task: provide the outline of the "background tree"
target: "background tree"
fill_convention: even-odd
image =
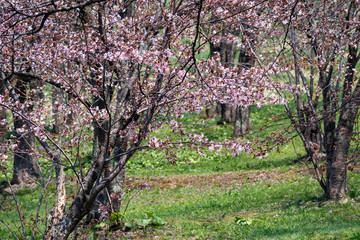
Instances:
[[[356,158],[357,154],[353,155],[351,151],[357,151],[356,147],[352,149],[351,142],[356,139],[354,132],[354,125],[357,120],[359,106],[360,84],[358,80],[357,68],[360,57],[358,49],[360,39],[359,16],[359,3],[355,1],[338,1],[334,2],[320,1],[291,1],[282,8],[279,4],[273,9],[274,18],[281,19],[281,26],[277,24],[271,37],[277,47],[282,46],[277,60],[278,72],[281,80],[287,79],[290,83],[286,89],[293,94],[296,108],[294,112],[287,102],[285,108],[294,128],[302,140],[307,153],[313,165],[316,177],[324,191],[327,198],[337,199],[343,197],[348,193],[347,178],[347,171]],[[285,93],[278,92],[285,98]]]

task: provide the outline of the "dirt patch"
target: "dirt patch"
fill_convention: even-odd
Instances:
[[[219,174],[189,175],[179,175],[167,177],[159,176],[128,176],[126,186],[129,187],[134,187],[146,189],[147,188],[158,188],[162,189],[198,186],[207,186],[230,187],[235,185],[248,184],[264,181],[271,183],[278,182],[305,176],[310,174],[309,170],[301,168],[285,170],[262,170],[243,172],[227,172]]]

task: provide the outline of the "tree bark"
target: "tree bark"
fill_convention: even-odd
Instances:
[[[241,107],[237,107],[237,113],[234,124],[234,129],[232,138],[236,139],[237,138],[238,138],[249,130],[250,126],[250,106],[242,108]]]
[[[98,195],[102,191],[104,187],[108,186],[120,172],[130,158],[133,154],[135,149],[141,144],[137,142],[130,151],[120,157],[119,163],[112,171],[110,176],[102,180],[98,185],[94,186],[97,180],[98,176],[100,176],[103,168],[100,166],[103,166],[109,156],[107,154],[108,149],[102,148],[99,153],[94,163],[83,180],[83,184],[76,196],[76,197],[72,204],[65,212],[62,218],[61,218],[47,230],[45,236],[49,236],[49,238],[43,238],[45,239],[60,240],[67,239],[72,232],[80,221],[85,216],[92,210]],[[110,141],[110,146],[114,146],[111,139]]]
[[[219,114],[220,115],[221,110],[220,109],[220,104],[215,104],[211,106],[206,109],[205,112],[206,117],[212,119],[212,118],[216,118]]]
[[[347,176],[347,156],[350,145],[350,140],[352,136],[352,124],[350,119],[340,119],[340,124],[338,125],[343,125],[343,127],[337,130],[335,137],[335,143],[329,152],[327,152],[327,165],[326,180],[327,178],[326,187],[326,197],[332,199],[339,199],[343,197],[348,193]],[[349,125],[345,127],[346,121]]]
[[[236,117],[236,107],[229,104],[220,104],[221,114],[221,118],[219,124],[230,123],[234,122]]]

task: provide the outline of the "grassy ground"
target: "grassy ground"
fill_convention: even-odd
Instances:
[[[304,155],[301,142],[297,138],[269,154],[268,158],[259,160],[243,153],[236,157],[223,150],[218,153],[204,151],[202,156],[186,148],[177,150],[178,162],[174,165],[167,162],[164,152],[159,151],[140,152],[129,162],[127,186],[130,190],[126,195],[120,212],[125,213],[120,225],[114,222],[95,224],[84,229],[79,227],[73,237],[77,239],[360,239],[360,169],[356,169],[349,174],[350,195],[342,202],[324,200],[322,197],[323,193],[306,164],[298,161],[299,157]],[[224,140],[231,137],[232,125],[218,126],[215,120],[203,122],[201,118],[190,115],[183,121],[189,131],[200,133],[217,140]],[[35,218],[37,203],[43,188],[39,186],[34,189],[23,189],[18,192],[20,205],[25,209],[25,218],[30,234],[33,228],[31,218]],[[3,193],[1,197],[0,219],[11,227],[19,226],[18,217],[14,207],[14,202],[9,195]],[[268,108],[254,109],[252,118],[253,128],[273,124],[264,120],[271,116],[273,112],[280,112],[276,107],[271,112]],[[270,134],[270,130],[283,129],[285,125],[276,125],[280,120],[274,126],[264,132],[253,132],[248,138],[257,138]],[[1,223],[0,232],[0,239],[12,239],[9,230]],[[171,133],[165,129],[155,133],[159,138]],[[49,194],[49,209],[54,198],[54,185]],[[39,227],[39,232],[43,231],[44,227]],[[42,208],[41,214],[47,210]]]
[[[153,188],[142,192],[131,204],[124,221],[135,222],[145,217],[144,212],[152,212],[166,221],[166,225],[159,228],[152,227],[125,233],[107,231],[109,236],[116,237],[141,239],[142,238],[153,239],[157,236],[161,239],[358,239],[360,235],[360,207],[359,200],[350,199],[347,203],[320,200],[321,191],[315,181],[299,168],[291,171],[250,171],[240,175],[225,173],[217,175],[213,178],[208,175],[186,176],[181,176],[179,181],[175,175],[166,181],[167,178],[161,180],[167,184],[155,183]],[[359,184],[359,175],[353,174],[351,178],[353,188],[355,182]],[[174,182],[178,184],[170,184]]]

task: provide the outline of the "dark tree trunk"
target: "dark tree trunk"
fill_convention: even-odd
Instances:
[[[105,221],[109,220],[110,214],[100,211],[100,206],[102,205],[108,208],[107,210],[110,212],[119,212],[121,204],[121,201],[117,201],[117,197],[113,198],[111,196],[112,194],[116,194],[115,196],[123,193],[123,189],[125,181],[126,173],[126,165],[124,165],[119,173],[114,179],[97,197],[93,207],[90,213],[88,214],[87,219],[88,222],[93,221]],[[100,181],[109,176],[111,172],[110,173],[110,169],[120,162],[115,160],[114,159],[114,164],[109,166],[105,165],[103,175],[100,179]],[[117,145],[114,150],[114,155],[119,153],[119,157],[113,156],[116,160],[120,158],[122,152],[120,152]],[[109,160],[107,163],[111,163]]]
[[[235,45],[227,43],[227,39],[223,37],[220,42],[220,53],[221,63],[225,66],[229,68],[233,68],[235,63],[236,47]],[[232,123],[235,121],[236,113],[236,106],[235,106],[228,104],[220,104],[221,108],[221,118],[220,122],[222,123],[226,122],[227,123]],[[223,33],[226,34],[226,31]]]
[[[107,139],[108,121],[102,119],[101,127],[95,123],[94,130],[93,146],[92,159],[95,160],[100,153],[101,149],[105,147]],[[88,222],[95,220],[96,221],[106,221],[107,216],[100,211],[99,210],[101,205],[107,206],[108,200],[107,196],[111,194],[106,187],[97,197],[93,207],[92,211],[88,214],[87,219]],[[108,175],[111,165],[111,161],[106,161],[103,166],[101,175],[95,184],[97,184],[101,181]],[[105,109],[106,105],[104,98],[98,97],[94,97],[94,107],[99,107],[99,109]]]
[[[352,136],[352,123],[340,118],[342,124],[338,124],[343,126],[346,121],[349,125],[346,127],[344,126],[336,132],[334,144],[332,148],[327,153],[327,159],[326,186],[326,197],[332,199],[339,199],[343,197],[348,193],[347,176],[347,156],[350,145],[350,140]]]
[[[337,158],[337,161],[328,161],[330,165],[328,166],[327,170],[327,174],[326,197],[332,199],[339,199],[343,197],[348,193],[347,176],[347,166],[345,163],[346,159],[343,154]]]
[[[74,230],[78,223],[87,215],[92,212],[92,214],[98,210],[93,207],[95,203],[98,199],[98,195],[104,193],[111,183],[125,167],[126,163],[140,145],[142,139],[134,144],[123,154],[119,155],[115,155],[118,163],[111,172],[108,167],[111,162],[109,157],[110,149],[113,149],[119,152],[124,150],[119,149],[120,143],[117,141],[119,137],[118,131],[123,130],[123,113],[127,111],[127,105],[129,102],[129,93],[133,82],[137,74],[130,75],[130,81],[128,81],[121,87],[121,91],[117,93],[117,109],[114,118],[114,123],[113,128],[118,130],[111,134],[107,131],[102,130],[100,126],[97,125],[97,131],[94,135],[93,162],[94,162],[82,180],[82,186],[76,195],[75,199],[59,220],[47,229],[44,239],[67,239]],[[150,113],[151,114],[155,113],[153,109]],[[99,105],[101,102],[94,101]],[[127,142],[121,144],[127,145]],[[102,218],[101,214],[98,218]]]
[[[350,89],[346,90],[344,88],[344,95],[345,99],[341,107],[339,120],[338,121],[338,125],[336,129],[334,139],[327,148],[327,173],[326,177],[327,181],[326,190],[326,197],[333,199],[338,199],[344,197],[348,193],[347,176],[348,160],[349,162],[348,155],[351,140],[353,136],[353,128],[359,108],[359,104],[355,101],[348,102],[346,99],[349,94]],[[353,93],[353,97],[357,100],[360,95],[360,83],[358,83]],[[347,81],[352,80],[354,76],[348,77]]]
[[[326,197],[333,199],[338,199],[343,197],[348,193],[347,176],[347,170],[349,162],[348,156],[351,140],[353,138],[354,130],[354,126],[357,116],[360,104],[359,104],[358,100],[360,96],[360,80],[355,84],[355,74],[354,70],[359,62],[360,58],[358,54],[358,45],[348,45],[349,53],[347,61],[348,63],[343,89],[339,120],[338,121],[338,126],[336,127],[333,141],[328,140],[326,150],[327,148],[327,174]],[[360,26],[356,30],[357,36],[360,32]],[[330,132],[334,134],[334,131]],[[353,91],[354,84],[355,86]]]
[[[126,173],[126,165],[124,165],[119,174],[115,178],[98,196],[94,204],[92,211],[88,214],[87,221],[89,222],[93,220],[100,221],[104,221],[109,220],[109,214],[104,213],[100,211],[100,205],[110,207],[109,211],[114,212],[118,212],[120,208],[121,202],[116,199],[117,198],[112,199],[111,197],[112,193],[117,195],[122,194],[125,181]],[[99,182],[103,179],[108,177],[111,173],[110,169],[117,165],[120,161],[122,156],[126,151],[128,138],[121,138],[119,137],[116,142],[115,149],[114,147],[113,161],[106,161],[104,167],[104,171],[101,177]],[[101,147],[105,144],[106,138],[106,133],[99,128],[94,128],[96,129],[94,137],[93,160],[100,153]],[[106,128],[106,125],[103,125],[104,129]]]
[[[99,212],[100,205],[111,207],[110,211],[114,212],[118,212],[120,207],[119,203],[115,198],[113,202],[110,196],[114,193],[117,194],[122,193],[126,172],[126,163],[124,163],[119,174],[114,178],[112,182],[107,185],[98,196],[91,211],[87,217],[87,221],[96,220],[103,221],[108,219],[110,215]],[[95,184],[96,186],[103,179],[105,179],[109,177],[111,173],[111,169],[119,163],[123,153],[126,151],[128,139],[121,139],[118,135],[118,139],[115,140],[114,153],[113,160],[105,160],[102,173],[99,179]],[[104,120],[101,127],[95,125],[94,132],[93,159],[96,159],[104,146],[108,144],[106,141],[108,134],[105,132],[110,129],[109,122]],[[94,105],[104,110],[111,100],[113,96],[114,90],[111,86],[107,86],[106,93],[102,97],[94,96]],[[125,18],[131,16],[133,9],[131,1],[125,0],[124,3],[126,7],[121,13],[121,18]],[[103,24],[101,18],[101,11],[99,11],[98,25],[100,34],[103,34]],[[129,93],[125,89],[126,95]]]
[[[236,107],[228,104],[220,104],[221,114],[221,118],[219,124],[230,123],[234,122],[235,121],[236,113]]]

